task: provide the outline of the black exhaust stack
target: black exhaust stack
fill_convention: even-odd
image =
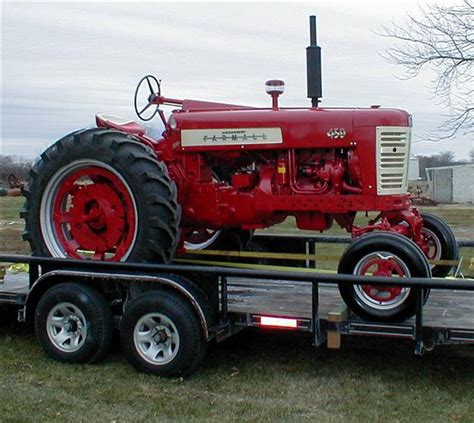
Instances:
[[[307,63],[307,97],[311,98],[312,106],[316,108],[322,96],[322,83],[321,60],[321,48],[317,45],[316,26],[316,16],[310,16],[310,46],[306,47]]]

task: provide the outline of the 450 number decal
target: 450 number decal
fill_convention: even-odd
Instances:
[[[332,139],[340,139],[344,138],[346,134],[346,130],[343,128],[332,128],[327,132],[327,136]]]

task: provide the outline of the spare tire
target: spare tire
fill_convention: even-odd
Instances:
[[[175,183],[170,179],[166,166],[158,161],[153,151],[128,134],[114,130],[96,128],[72,133],[59,140],[44,152],[31,171],[28,185],[24,192],[26,202],[21,215],[25,220],[24,239],[29,241],[34,255],[114,261],[169,262],[174,256],[178,241],[180,214]]]

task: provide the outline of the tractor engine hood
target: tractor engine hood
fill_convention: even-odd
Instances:
[[[170,118],[170,128],[172,128],[173,138],[178,138],[183,149],[192,151],[277,149],[350,147],[356,140],[355,128],[373,128],[373,138],[376,126],[410,126],[410,116],[404,110],[375,108],[363,109],[339,109],[323,108],[301,109],[244,109],[237,106],[231,110],[196,111],[186,110],[174,112]]]

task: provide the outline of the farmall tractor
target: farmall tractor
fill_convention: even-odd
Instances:
[[[140,81],[135,94],[135,109],[141,120],[149,120],[158,114],[166,127],[160,139],[152,139],[138,123],[102,114],[96,116],[97,128],[78,130],[65,136],[46,150],[34,167],[25,194],[27,200],[22,215],[26,221],[24,238],[29,241],[35,255],[100,260],[168,263],[185,248],[229,248],[244,247],[254,230],[273,226],[294,215],[299,229],[325,231],[335,223],[352,235],[353,240],[342,256],[338,269],[340,273],[394,277],[416,277],[445,276],[451,268],[427,261],[457,259],[457,244],[451,231],[441,219],[412,208],[407,188],[407,171],[410,149],[412,117],[405,111],[378,107],[345,109],[318,107],[321,96],[321,51],[316,42],[315,18],[311,16],[311,44],[307,49],[308,96],[312,107],[281,108],[277,98],[285,91],[282,80],[267,81],[266,90],[272,97],[272,107],[259,108],[205,101],[172,99],[162,95],[159,80],[148,75]],[[410,288],[340,285],[340,292],[345,302],[361,317],[379,320],[400,320],[414,314],[414,293]],[[354,224],[356,213],[378,211],[377,217],[361,228]],[[171,105],[177,108],[166,119],[160,105]],[[141,95],[145,89],[144,104]]]

